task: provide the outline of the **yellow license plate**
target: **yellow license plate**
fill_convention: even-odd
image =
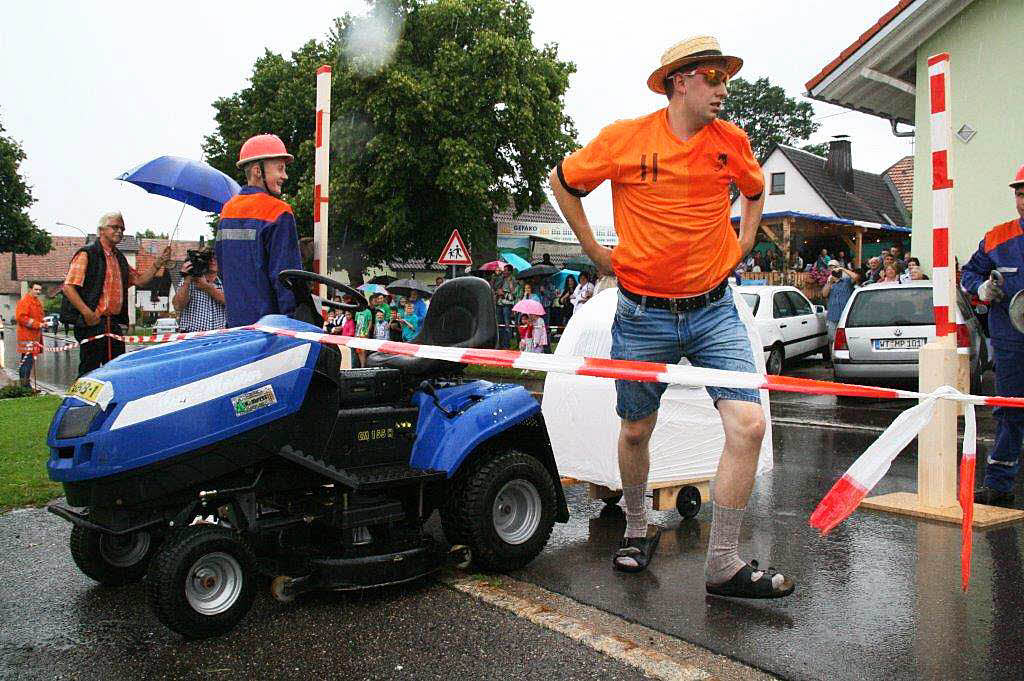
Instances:
[[[103,382],[92,379],[84,378],[80,378],[73,383],[68,390],[67,395],[91,402],[97,402],[100,394],[105,385]]]

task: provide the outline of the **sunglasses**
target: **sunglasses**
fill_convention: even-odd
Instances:
[[[684,76],[702,75],[705,81],[709,86],[716,87],[722,84],[727,83],[730,77],[729,73],[724,69],[712,67],[700,67],[688,72],[680,74]]]

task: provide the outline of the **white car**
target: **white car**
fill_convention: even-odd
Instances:
[[[176,333],[178,328],[177,320],[172,317],[165,317],[156,319],[156,323],[153,329],[156,334]]]
[[[736,286],[733,291],[750,307],[762,342],[767,370],[769,374],[780,374],[786,361],[819,353],[827,360],[829,355],[825,308],[820,305],[814,305],[794,286]]]

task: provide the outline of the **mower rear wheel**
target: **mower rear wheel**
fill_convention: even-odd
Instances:
[[[447,537],[457,536],[470,547],[474,563],[481,569],[506,571],[520,568],[537,556],[544,547],[552,531],[556,509],[556,492],[551,474],[534,456],[511,450],[484,462],[454,483],[448,511],[443,517]]]
[[[255,560],[251,548],[239,535],[227,529],[206,524],[185,527],[169,537],[164,547],[153,561],[147,580],[147,598],[154,613],[163,624],[186,638],[199,639],[221,635],[235,627],[245,616],[251,607],[256,593]]]
[[[113,535],[76,525],[72,528],[70,547],[73,560],[84,574],[104,586],[120,586],[139,581],[145,574],[148,564],[158,547],[158,541],[146,530],[137,531],[127,535]]]

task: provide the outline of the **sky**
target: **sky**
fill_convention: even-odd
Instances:
[[[0,120],[9,136],[19,141],[28,157],[21,167],[37,201],[29,211],[35,223],[54,234],[92,233],[101,213],[122,210],[129,234],[147,228],[170,233],[181,214],[178,238],[191,240],[208,233],[206,214],[112,178],[144,161],[167,154],[200,159],[202,138],[215,131],[213,101],[245,87],[254,62],[266,49],[286,55],[310,38],[324,39],[335,17],[347,11],[362,15],[367,5],[361,0],[285,3],[250,0],[244,4],[182,0],[177,3],[34,1],[5,6],[0,42]],[[659,65],[662,52],[685,37],[698,34],[717,35],[724,51],[746,60],[740,76],[752,80],[764,76],[801,100],[805,83],[895,4],[895,0],[861,0],[856,3],[804,0],[780,0],[774,3],[733,0],[727,4],[688,1],[627,3],[616,0],[532,0],[535,44],[558,43],[560,58],[577,64],[564,102],[584,144],[613,120],[639,116],[664,106],[665,98],[646,89],[646,77]],[[854,167],[878,173],[912,151],[912,138],[893,138],[886,120],[813,101],[820,128],[809,142],[823,142],[838,134],[851,135]],[[585,208],[594,225],[612,224],[608,183],[585,199]]]

